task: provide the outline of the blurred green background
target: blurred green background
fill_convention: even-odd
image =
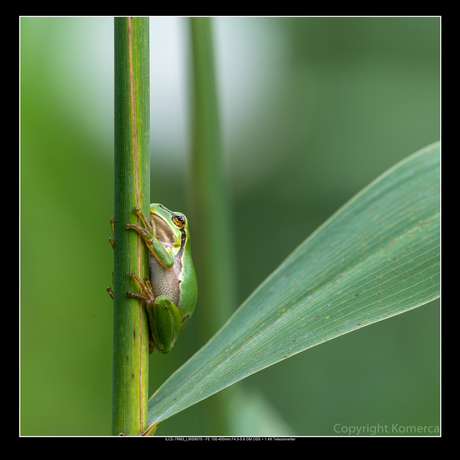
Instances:
[[[440,138],[440,18],[219,18],[213,20],[224,161],[231,193],[240,303],[318,226],[351,197],[397,161]],[[111,423],[112,302],[105,290],[111,283],[113,256],[108,241],[113,205],[113,18],[25,18],[20,19],[21,223],[20,398],[21,435],[109,435]],[[283,426],[284,434],[309,435],[347,434],[346,426],[435,426],[440,424],[439,343],[439,302],[433,302],[416,310],[320,345],[239,382],[252,399],[265,399],[271,415]],[[187,181],[189,141],[189,26],[187,18],[154,17],[150,20],[152,200],[187,214]],[[151,354],[150,395],[178,367],[209,339],[198,334],[196,324],[207,320],[198,303],[195,316],[170,355]],[[157,435],[207,435],[203,404],[197,404],[159,425]]]

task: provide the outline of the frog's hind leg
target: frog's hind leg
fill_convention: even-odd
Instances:
[[[154,305],[147,305],[147,309],[152,333],[152,337],[155,346],[161,354],[169,353],[180,333],[180,312],[174,303],[165,295],[161,295],[157,297]]]
[[[144,302],[148,305],[153,305],[155,301],[155,295],[154,295],[150,281],[146,276],[143,281],[136,275],[131,271],[130,276],[135,279],[139,286],[140,290],[142,294],[134,293],[131,291],[127,291],[127,296],[136,298]]]

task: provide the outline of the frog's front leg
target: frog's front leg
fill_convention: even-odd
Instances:
[[[173,266],[174,262],[174,258],[170,250],[168,251],[155,236],[156,231],[154,222],[151,216],[148,222],[138,205],[133,210],[139,216],[143,223],[145,228],[131,223],[126,223],[125,226],[128,229],[134,229],[141,235],[148,248],[162,266],[167,269]]]
[[[173,346],[180,332],[181,322],[180,313],[176,305],[165,295],[161,295],[155,298],[150,281],[146,276],[143,281],[132,272],[130,274],[137,282],[141,290],[142,294],[134,293],[130,291],[126,292],[128,297],[133,297],[145,302],[149,319],[151,337],[154,346],[160,353],[165,354],[169,352]]]
[[[133,229],[137,231],[141,235],[145,242],[148,248],[153,252],[153,242],[156,240],[155,235],[155,227],[153,219],[147,220],[147,219],[142,212],[139,206],[134,207],[134,211],[142,221],[145,228],[135,224],[128,223],[124,224],[127,229]]]

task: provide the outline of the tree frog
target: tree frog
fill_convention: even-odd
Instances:
[[[141,219],[145,228],[129,223],[125,225],[127,229],[133,229],[141,235],[150,251],[150,277],[145,277],[143,281],[131,271],[130,276],[138,282],[141,293],[126,292],[128,297],[133,297],[145,302],[148,314],[150,329],[150,354],[156,348],[159,352],[164,354],[169,352],[190,319],[197,303],[197,281],[191,254],[190,234],[186,217],[181,213],[171,211],[160,204],[150,204],[150,219],[145,217],[139,207],[135,206],[134,211]]]

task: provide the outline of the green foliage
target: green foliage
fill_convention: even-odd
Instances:
[[[316,231],[292,254],[273,273],[243,304],[216,335],[182,367],[171,376],[149,401],[149,427],[165,419],[245,377],[302,351],[352,331],[412,309],[439,297],[439,248],[440,240],[439,225],[440,155],[438,143],[409,157],[389,170],[353,198]]]
[[[221,98],[220,114],[225,175],[231,186],[232,211],[228,231],[234,238],[233,254],[238,268],[235,294],[239,305],[297,246],[357,191],[406,155],[439,139],[440,19],[435,17],[391,18],[238,18],[213,19],[216,35],[217,91]],[[113,17],[25,17],[20,20],[21,124],[21,229],[20,342],[21,364],[21,435],[110,435],[112,358],[112,302],[104,288],[112,284],[113,251],[106,239],[111,235],[108,220],[114,214],[113,115]],[[343,336],[260,371],[230,388],[248,387],[251,402],[253,393],[270,402],[273,409],[299,435],[336,435],[334,423],[439,424],[439,304],[438,300],[411,312]],[[175,32],[187,22],[186,18],[152,17],[150,23],[152,64],[151,71],[151,107],[152,199],[189,215],[186,190],[189,146],[184,89],[188,74],[183,67],[185,53],[179,56]],[[210,338],[200,332],[209,319],[199,301],[193,319],[169,356],[151,355],[150,395]],[[160,424],[157,435],[207,435],[205,404],[197,404]],[[237,404],[240,434],[255,434],[249,430],[247,397]],[[253,414],[268,420],[264,411],[254,407]],[[194,252],[197,237],[191,220]],[[215,406],[216,395],[206,401]],[[212,308],[221,308],[218,299]]]

